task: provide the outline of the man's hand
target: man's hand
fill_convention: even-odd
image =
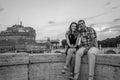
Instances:
[[[86,48],[83,53],[84,53],[85,56],[88,52],[89,48]]]

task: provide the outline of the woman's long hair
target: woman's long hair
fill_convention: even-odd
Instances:
[[[76,22],[72,22],[69,27],[69,29],[72,33],[72,28],[71,30],[72,24],[74,24],[76,25],[76,32],[78,30],[78,26]]]
[[[75,24],[76,25],[76,29],[74,33],[74,36],[77,37],[78,35],[78,26],[76,22],[72,22],[69,27],[70,34],[72,34],[72,28],[71,30],[72,24]]]

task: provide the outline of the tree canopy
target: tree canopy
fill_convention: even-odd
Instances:
[[[100,41],[98,41],[98,45],[101,45],[101,47],[117,47],[118,44],[120,44],[120,35],[118,36],[117,36],[114,38],[108,38],[104,40]]]

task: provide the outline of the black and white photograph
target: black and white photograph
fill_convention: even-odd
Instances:
[[[120,80],[120,0],[0,0],[0,80]]]

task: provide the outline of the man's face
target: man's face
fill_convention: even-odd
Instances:
[[[82,20],[81,22],[78,22],[78,25],[80,29],[84,29],[85,28],[85,24]]]

